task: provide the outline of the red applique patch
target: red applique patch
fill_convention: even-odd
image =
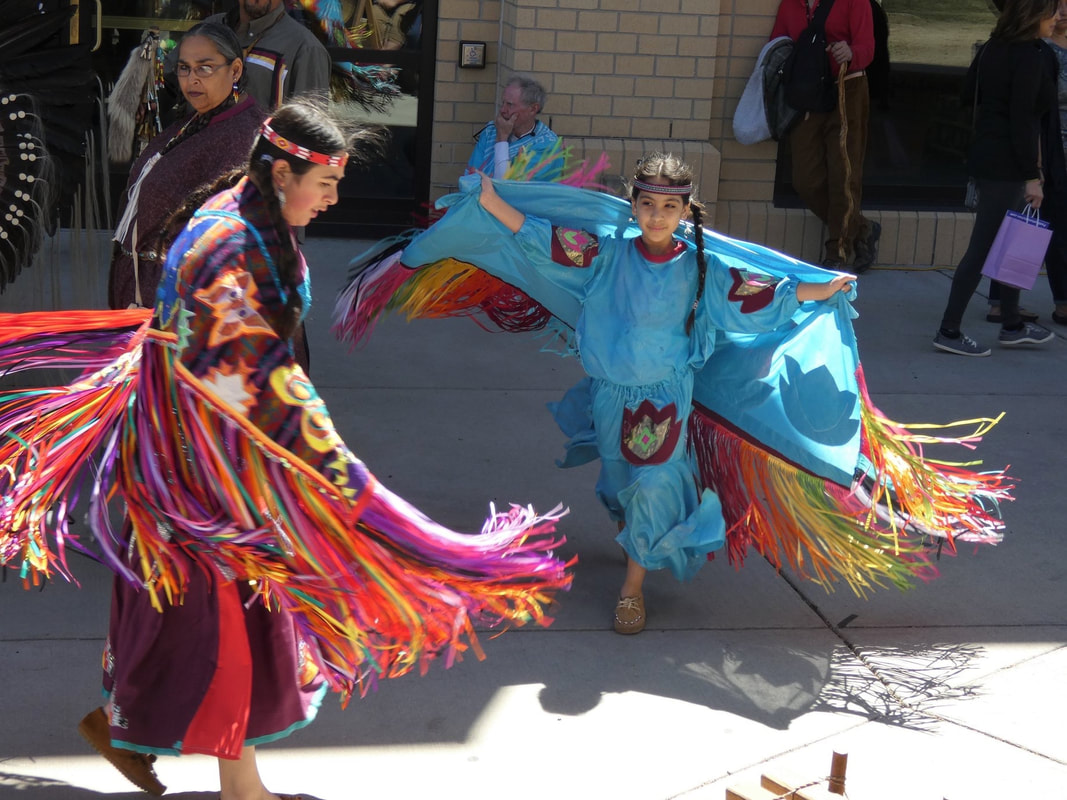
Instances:
[[[728,300],[741,303],[741,313],[752,313],[767,307],[774,299],[777,282],[767,276],[758,273],[744,272],[736,268],[730,268],[730,272],[733,278],[733,283],[728,294]]]
[[[588,267],[598,253],[598,240],[596,236],[583,230],[556,227],[552,228],[552,238],[551,257],[553,262],[563,266]]]
[[[659,410],[647,399],[640,404],[636,410],[624,409],[621,430],[621,450],[624,457],[629,463],[639,466],[661,464],[668,460],[675,450],[681,432],[681,421],[677,419],[676,405],[672,403]]]

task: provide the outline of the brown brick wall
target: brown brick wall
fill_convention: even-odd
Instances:
[[[732,117],[742,91],[771,28],[779,0],[441,0],[440,9],[431,195],[435,198],[453,189],[469,157],[475,135],[494,115],[500,87],[515,71],[530,74],[545,85],[549,98],[541,115],[581,159],[608,152],[615,176],[630,169],[641,153],[654,148],[680,153],[695,166],[712,221],[722,232],[772,246],[817,262],[824,233],[810,212],[774,208],[772,200],[777,145],[773,141],[745,147],[732,138]],[[868,214],[884,223],[880,263],[945,265],[957,262],[969,231],[971,215],[951,213],[877,212]],[[457,68],[458,43],[465,38],[487,42],[487,68],[481,71]]]
[[[627,159],[630,167],[637,156],[635,143],[656,140],[666,149],[688,151],[700,160],[699,170],[718,169],[719,159],[708,138],[715,69],[700,64],[713,60],[720,0],[449,0],[440,7],[432,183],[434,197],[451,189],[464,168],[476,134],[494,114],[499,87],[515,72],[527,72],[542,82],[550,95],[541,116],[572,148],[576,156],[583,157],[596,145]],[[486,70],[459,70],[455,65],[458,42],[465,37],[488,42]],[[718,176],[702,175],[710,199],[714,200]]]

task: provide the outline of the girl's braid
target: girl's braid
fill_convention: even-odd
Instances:
[[[254,161],[248,172],[264,197],[269,215],[279,239],[278,276],[281,288],[287,295],[285,305],[277,332],[280,337],[287,340],[294,335],[299,325],[303,309],[303,300],[298,290],[300,280],[299,261],[294,247],[290,228],[282,213],[281,202],[274,187],[270,168],[271,163],[264,160]]]
[[[694,237],[696,249],[696,256],[698,267],[698,280],[696,296],[688,317],[685,328],[687,335],[690,334],[695,320],[695,313],[704,292],[707,269],[702,227],[703,219],[703,206],[692,200],[689,205],[693,220],[694,228]]]

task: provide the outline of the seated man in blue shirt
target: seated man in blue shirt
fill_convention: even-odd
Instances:
[[[546,94],[542,85],[533,79],[516,74],[505,84],[497,117],[485,126],[479,134],[468,164],[468,171],[481,170],[491,177],[502,178],[506,174],[511,162],[522,150],[537,153],[551,149],[559,139],[546,124],[536,119],[544,105]],[[562,162],[559,167],[539,172],[536,177],[541,180],[554,180],[560,176]]]

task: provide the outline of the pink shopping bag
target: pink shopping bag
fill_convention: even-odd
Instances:
[[[1027,290],[1032,288],[1043,263],[1052,233],[1048,223],[1040,219],[1038,212],[1027,206],[1023,213],[1007,211],[982,268],[982,274],[1000,283]]]

